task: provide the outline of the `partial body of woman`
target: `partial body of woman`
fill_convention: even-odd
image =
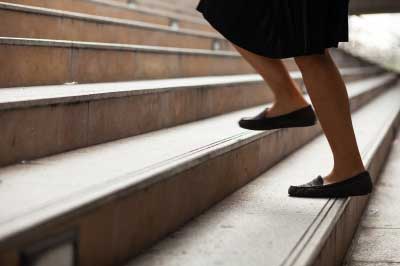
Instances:
[[[279,128],[309,126],[314,125],[317,117],[326,136],[333,154],[334,166],[330,173],[324,177],[320,175],[308,183],[289,187],[289,195],[301,197],[341,197],[363,195],[370,193],[372,189],[371,177],[365,168],[358,148],[352,123],[347,89],[338,69],[329,52],[329,47],[338,47],[338,43],[348,41],[348,10],[349,0],[320,1],[308,0],[266,0],[260,1],[238,0],[201,0],[197,7],[207,21],[231,43],[243,57],[263,78],[272,90],[275,97],[273,104],[255,116],[242,118],[239,122],[239,126],[253,130],[265,130]],[[281,59],[293,57],[302,74],[305,85],[316,113],[304,98],[297,85],[291,78]]]

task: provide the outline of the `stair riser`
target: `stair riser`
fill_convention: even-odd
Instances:
[[[0,74],[0,87],[9,87],[43,85],[62,84],[70,82],[86,83],[165,78],[234,74],[254,73],[253,69],[240,56],[224,56],[209,54],[183,53],[156,51],[139,51],[115,49],[73,48],[67,47],[10,45],[0,44],[0,62],[6,62]],[[293,70],[294,64],[289,64]]]
[[[349,199],[339,219],[335,224],[323,247],[321,249],[317,257],[313,263],[314,266],[326,265],[327,266],[341,266],[344,260],[347,251],[351,244],[354,234],[356,231],[364,210],[367,205],[370,196],[364,196],[362,197],[354,197]],[[378,177],[386,158],[389,153],[392,142],[395,137],[400,124],[400,113],[399,113],[386,132],[384,137],[380,140],[380,144],[378,148],[374,153],[368,162],[367,167],[372,177]],[[308,265],[306,264],[298,264],[301,265]]]
[[[100,100],[76,100],[71,103],[63,103],[22,107],[0,111],[0,122],[4,130],[0,131],[0,167],[26,160],[30,160],[42,157],[136,135],[160,129],[194,121],[245,108],[258,105],[272,101],[273,95],[263,81],[247,83],[238,83],[227,85],[217,85],[175,89],[157,93],[152,93],[114,98],[110,97]],[[352,79],[352,75],[344,75],[345,79]],[[302,79],[295,79],[297,83],[302,84]],[[367,72],[364,77],[372,75]]]
[[[185,34],[174,31],[168,31],[161,29],[136,26],[123,25],[116,23],[90,20],[83,17],[79,19],[58,15],[57,16],[34,13],[12,10],[1,9],[0,12],[3,21],[0,25],[0,31],[2,36],[25,38],[53,39],[98,42],[121,43],[162,46],[202,49],[213,50],[216,44],[223,50],[233,50],[233,47],[226,41],[220,38],[195,35],[191,34]]]
[[[176,22],[180,28],[191,29],[215,32],[207,23],[200,23],[184,20],[180,20],[176,18],[143,12],[138,11],[133,9],[129,9],[122,7],[97,3],[93,1],[83,0],[56,0],[58,1],[50,0],[9,0],[10,3],[29,5],[62,10],[69,11],[78,12],[96,15],[104,16],[134,20],[152,23],[169,26],[174,22]]]
[[[195,164],[182,168],[172,176],[142,188],[127,189],[116,195],[82,208],[62,217],[54,220],[25,233],[2,242],[0,258],[17,258],[18,249],[28,244],[63,231],[73,229],[79,230],[79,260],[81,266],[92,265],[120,265],[139,252],[182,225],[231,193],[249,182],[283,158],[322,132],[319,126],[314,127],[282,130],[260,135],[251,139],[247,138],[245,142],[237,142],[227,150],[216,153],[197,159]],[[104,241],[99,241],[99,233]],[[375,89],[383,91],[383,87]]]
[[[177,3],[172,3],[164,1],[141,1],[133,0],[129,1],[128,2],[136,3],[136,4],[152,8],[163,9],[167,10],[171,12],[175,12],[179,14],[184,14],[194,16],[200,16],[200,14],[195,8],[198,1],[194,1],[191,5],[188,5],[187,1],[185,1]],[[126,3],[127,1],[123,0],[120,1]]]

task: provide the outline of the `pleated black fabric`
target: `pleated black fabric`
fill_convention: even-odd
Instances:
[[[313,54],[323,54],[325,48],[338,47],[338,42],[348,42],[348,12],[349,0],[225,0],[200,0],[197,9],[211,25],[227,39],[237,45],[254,53],[273,58],[285,58]]]

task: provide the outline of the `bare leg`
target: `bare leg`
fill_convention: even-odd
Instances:
[[[253,53],[235,45],[233,45],[243,57],[263,78],[268,85],[269,85],[273,92],[275,100],[274,103],[268,111],[268,116],[274,116],[288,113],[306,106],[309,105],[302,95],[297,85],[290,76],[288,71],[281,59],[275,59],[262,56]]]
[[[324,55],[312,55],[295,57],[295,60],[301,71],[306,86],[322,128],[326,136],[333,154],[334,160],[334,167],[330,174],[323,179],[327,183],[335,183],[357,174],[365,170],[357,144],[352,123],[348,96],[345,84],[327,48]]]

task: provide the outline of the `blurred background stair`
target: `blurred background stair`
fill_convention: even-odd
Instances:
[[[135,44],[192,48],[215,50],[232,50],[232,48],[225,39],[216,33],[187,29],[174,29],[169,26],[133,20],[113,18],[82,13],[62,11],[58,10],[24,5],[12,4],[4,2],[0,2],[0,14],[4,22],[0,26],[0,30],[5,36],[9,36],[25,38],[33,38],[86,41],[93,42],[106,42]]]
[[[341,200],[295,200],[287,197],[287,186],[292,183],[299,183],[329,168],[329,151],[318,124],[314,127],[268,131],[251,131],[240,128],[236,123],[240,118],[260,112],[273,101],[271,90],[221,35],[214,31],[193,9],[197,1],[170,0],[166,1],[154,0],[121,1],[115,0],[14,0],[0,2],[0,126],[0,266],[41,265],[263,265],[266,259],[273,265],[338,265],[343,260],[367,197]],[[400,86],[399,75],[339,49],[330,50],[346,82],[363,158],[374,175],[378,175],[399,122]],[[285,64],[293,78],[306,93],[300,72],[292,59],[284,59]]]
[[[170,26],[174,29],[182,28],[207,31],[213,31],[209,25],[202,19],[198,17],[177,14],[165,11],[161,8],[155,8],[143,7],[135,5],[129,5],[124,1],[102,0],[61,0],[57,1],[51,0],[10,0],[5,2],[17,4],[37,6],[38,7],[49,8],[75,12],[85,13],[95,15],[112,17],[122,19],[129,19],[146,22]]]

